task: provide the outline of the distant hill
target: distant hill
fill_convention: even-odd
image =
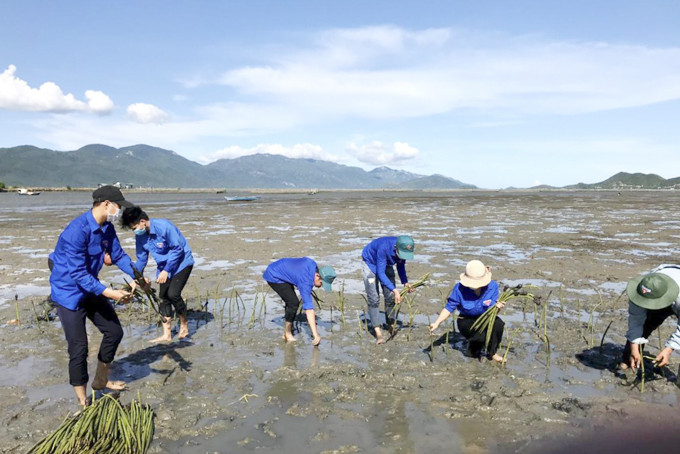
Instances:
[[[655,174],[632,173],[620,172],[601,182],[592,184],[579,183],[575,185],[567,186],[565,188],[576,189],[659,189],[680,187],[680,177],[667,180],[660,176]]]
[[[539,185],[528,188],[530,189],[545,190],[549,190],[558,189],[557,187],[549,185],[543,184],[541,185]]]
[[[164,182],[167,187],[192,187],[194,182],[201,180],[206,172],[200,164],[186,159],[173,152],[144,145],[139,145],[118,149],[103,145],[89,145],[74,151],[62,152],[28,146],[0,149],[0,178],[5,184],[48,187],[55,186],[91,187],[101,183],[124,182],[147,186],[161,186]]]
[[[472,188],[476,187],[440,175],[426,176],[384,167],[379,167],[368,172],[358,167],[347,166],[326,161],[307,159],[292,159],[277,155],[259,154],[230,159],[222,159],[205,166],[187,159],[172,151],[145,145],[137,145],[119,148],[94,143],[73,151],[58,151],[25,145],[11,148],[0,148],[0,180],[7,185],[49,187],[93,187],[100,183],[109,184],[119,182],[137,187],[170,187],[193,188],[204,187],[227,188],[297,188],[342,189],[373,189],[390,187],[447,189],[452,188]]]
[[[239,188],[348,188],[365,189],[382,187],[383,183],[370,177],[369,173],[360,168],[347,166],[325,161],[309,159],[293,159],[278,155],[262,154],[255,154],[232,159],[223,159],[210,164],[205,167],[219,174],[221,178],[221,183],[213,186]]]
[[[398,184],[405,181],[408,181],[423,177],[422,175],[400,170],[396,170],[385,166],[380,166],[368,172],[371,177],[376,183],[380,183],[382,185]]]
[[[398,185],[402,188],[415,189],[473,189],[475,186],[463,183],[457,180],[437,174],[429,176],[425,176],[406,181]]]

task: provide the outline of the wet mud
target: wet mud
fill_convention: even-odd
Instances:
[[[128,194],[129,199],[142,204],[151,217],[169,218],[184,232],[197,260],[184,294],[189,306],[190,338],[156,346],[147,342],[160,333],[154,319],[140,304],[116,307],[126,333],[112,367],[114,378],[127,381],[130,387],[120,395],[123,403],[139,396],[157,411],[156,434],[150,453],[256,452],[375,453],[442,451],[466,453],[507,452],[545,452],[606,428],[612,431],[635,424],[678,426],[678,354],[661,370],[647,366],[644,394],[637,374],[617,370],[627,325],[627,300],[622,295],[626,280],[659,264],[677,262],[680,255],[680,192],[643,192],[353,192],[265,195],[254,203],[227,203],[216,195]],[[87,195],[46,193],[29,207],[18,206],[10,194],[0,194],[0,440],[0,452],[23,452],[58,425],[68,413],[77,410],[67,375],[68,359],[60,323],[48,315],[43,303],[49,287],[46,259],[64,225],[87,208]],[[508,285],[533,285],[540,304],[510,303],[500,314],[506,325],[500,355],[509,347],[505,366],[468,356],[466,342],[448,320],[431,339],[426,326],[436,318],[465,263],[476,257],[492,267],[495,279]],[[416,242],[416,258],[406,266],[411,281],[430,271],[431,284],[416,291],[410,305],[401,305],[399,331],[384,345],[378,346],[365,320],[360,251],[371,238],[395,234],[411,234]],[[282,343],[283,306],[272,291],[267,292],[260,275],[272,259],[304,255],[335,267],[338,276],[332,293],[317,292],[322,301],[317,314],[322,343],[314,349],[307,324],[300,320],[295,344]],[[90,366],[93,374],[100,334],[90,324]],[[103,282],[120,285],[124,276],[118,270],[105,268],[100,277]],[[133,233],[118,232],[124,248],[134,255]],[[671,318],[660,328],[661,343],[673,332],[677,320]],[[647,346],[652,355],[660,349],[656,332]]]

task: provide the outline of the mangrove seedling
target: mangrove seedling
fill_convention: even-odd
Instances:
[[[472,332],[480,332],[486,330],[485,348],[487,348],[490,341],[493,328],[499,309],[497,303],[500,302],[507,302],[518,299],[526,301],[534,301],[534,295],[526,291],[522,284],[520,284],[514,287],[506,287],[500,295],[496,303],[488,309],[481,315],[475,321],[471,328]]]

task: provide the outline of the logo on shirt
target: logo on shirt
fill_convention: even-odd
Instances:
[[[156,243],[156,246],[159,248],[163,248],[164,244],[163,242],[158,242],[160,243]]]
[[[492,301],[493,300],[490,299],[483,301],[483,305],[486,306],[490,306],[490,305]]]

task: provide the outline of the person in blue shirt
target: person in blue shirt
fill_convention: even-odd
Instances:
[[[385,316],[388,329],[393,332],[395,320],[393,318],[395,313],[394,306],[401,303],[401,296],[395,285],[395,276],[394,267],[395,263],[402,284],[411,291],[406,272],[405,265],[405,260],[412,260],[414,255],[414,240],[409,236],[404,235],[399,237],[392,236],[376,238],[363,248],[362,255],[363,262],[362,275],[367,296],[368,315],[376,336],[377,344],[383,344],[382,324],[380,319],[379,306],[380,301],[379,288],[382,287],[383,297],[385,301]]]
[[[130,276],[134,277],[131,260],[121,247],[113,224],[119,220],[123,208],[133,205],[125,200],[119,189],[112,186],[103,186],[93,192],[93,205],[92,209],[72,220],[59,236],[55,249],[49,256],[51,299],[55,304],[68,346],[69,360],[69,380],[81,405],[87,405],[86,386],[89,380],[87,363],[88,345],[85,319],[90,319],[103,335],[99,351],[96,373],[91,386],[96,390],[107,388],[114,390],[124,389],[125,383],[118,381],[112,381],[108,379],[109,368],[123,335],[123,329],[110,301],[125,302],[131,295],[127,292],[110,288],[97,279],[104,262],[105,255],[119,268]]]
[[[285,305],[284,340],[289,343],[296,340],[293,334],[292,329],[300,302],[294,288],[297,287],[309,326],[313,336],[313,345],[316,346],[322,341],[317,329],[312,291],[314,287],[318,288],[323,286],[324,290],[332,291],[331,285],[336,276],[334,269],[329,266],[318,267],[313,259],[306,257],[300,258],[282,258],[268,265],[262,276],[269,285],[282,299]]]
[[[480,260],[472,260],[467,264],[465,273],[460,274],[460,282],[456,284],[448,298],[446,305],[437,318],[429,327],[430,335],[457,309],[460,315],[456,322],[461,333],[469,342],[470,353],[475,357],[479,357],[486,341],[486,330],[473,332],[471,328],[477,318],[492,306],[497,305],[500,310],[505,306],[505,302],[498,302],[499,290],[497,282],[491,279],[492,274],[490,268],[485,266]],[[502,362],[503,358],[497,354],[504,330],[504,322],[497,316],[494,323],[491,336],[486,353],[488,359],[498,362]]]
[[[191,250],[185,238],[176,226],[166,219],[149,219],[148,215],[139,207],[135,206],[124,210],[122,223],[125,228],[133,230],[136,238],[136,252],[137,260],[134,267],[143,274],[150,253],[157,264],[156,283],[160,284],[159,291],[160,304],[159,309],[163,318],[162,324],[163,334],[150,342],[167,342],[172,340],[172,329],[173,307],[179,318],[180,322],[178,337],[182,339],[188,336],[187,307],[181,295],[193,268],[194,260]]]

